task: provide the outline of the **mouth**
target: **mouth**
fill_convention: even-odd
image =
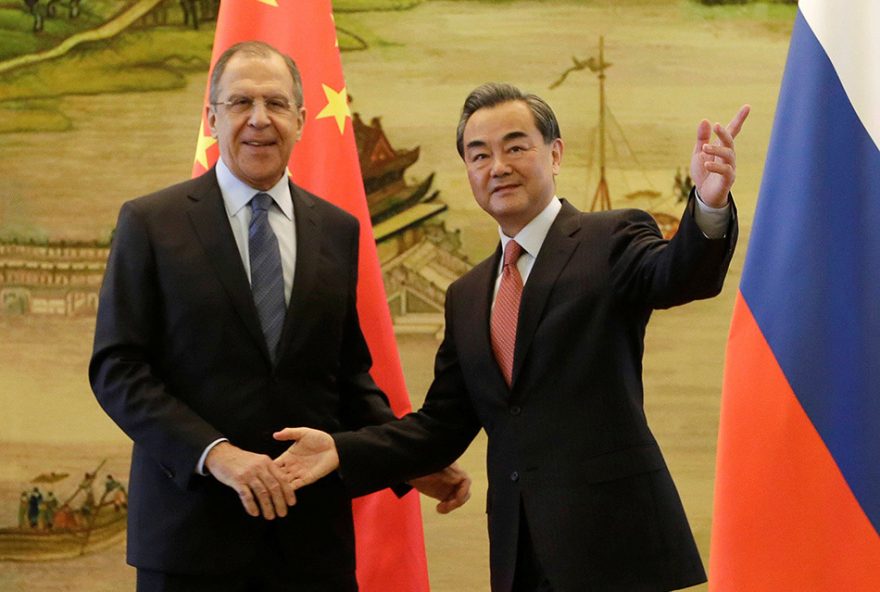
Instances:
[[[252,147],[259,148],[271,146],[275,145],[277,143],[273,140],[265,140],[261,141],[255,140],[249,141],[243,141],[242,143],[247,146]]]
[[[492,189],[492,195],[496,195],[505,193],[515,189],[520,186],[517,184],[507,184],[501,185],[496,187]]]

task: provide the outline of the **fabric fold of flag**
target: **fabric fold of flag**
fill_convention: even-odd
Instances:
[[[289,166],[294,182],[356,216],[361,223],[358,298],[358,307],[362,329],[373,358],[372,376],[387,395],[396,414],[401,416],[411,410],[388,308],[362,180],[330,0],[228,0],[220,4],[212,56],[212,67],[223,51],[235,43],[250,40],[264,41],[293,57],[303,77],[306,120],[301,140],[295,146]],[[387,591],[426,592],[429,588],[418,493],[413,492],[398,500],[388,489],[353,501],[359,586],[363,592],[383,592]],[[208,170],[220,155],[203,114],[193,168],[194,177]]]
[[[746,261],[729,336],[721,412],[710,567],[710,590],[720,592],[796,590],[803,592],[837,590],[851,592],[880,590],[880,424],[880,199],[880,6],[873,0],[801,0],[798,8]]]

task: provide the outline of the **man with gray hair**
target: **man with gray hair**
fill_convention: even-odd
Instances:
[[[216,167],[201,176],[122,205],[101,293],[89,377],[96,397],[107,413],[134,441],[128,503],[128,562],[136,567],[138,592],[352,592],[356,590],[354,531],[349,493],[335,474],[298,495],[273,460],[286,449],[271,434],[288,425],[307,425],[334,433],[394,419],[387,400],[370,377],[371,358],[360,327],[356,305],[359,229],[356,218],[292,183],[285,169],[305,122],[301,80],[294,61],[263,42],[247,42],[232,46],[220,57],[212,75],[207,118],[221,153]],[[467,477],[451,469],[426,484],[436,496],[455,489],[456,497],[444,506],[448,511],[466,500]]]
[[[311,429],[286,429],[275,437],[297,442],[277,460],[298,489],[339,467],[340,479],[353,492],[361,493],[440,468],[461,454],[482,427],[488,434],[488,512],[492,590],[498,592],[666,591],[700,583],[707,579],[676,488],[643,412],[642,356],[646,326],[652,311],[714,296],[721,290],[737,238],[737,223],[730,192],[735,176],[734,140],[749,112],[745,105],[726,127],[703,120],[698,126],[690,170],[695,183],[675,238],[665,241],[652,217],[638,209],[584,213],[557,196],[555,178],[560,170],[564,147],[556,118],[546,101],[506,84],[489,83],[474,90],[466,99],[455,139],[476,201],[498,224],[500,240],[495,253],[451,285],[447,293],[445,337],[436,356],[435,377],[421,410],[396,421],[333,436]]]

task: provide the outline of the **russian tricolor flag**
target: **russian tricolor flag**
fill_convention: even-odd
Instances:
[[[714,592],[813,591],[880,592],[880,260],[880,0],[800,0],[750,243],[729,337],[721,414],[710,568],[710,589]]]

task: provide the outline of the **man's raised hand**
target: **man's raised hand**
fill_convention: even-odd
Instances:
[[[743,105],[726,127],[722,127],[719,123],[712,124],[707,120],[702,120],[698,126],[697,136],[690,167],[691,176],[701,199],[705,204],[715,208],[724,207],[727,203],[728,195],[736,177],[736,159],[734,139],[740,131],[750,111],[750,105]],[[711,142],[713,130],[717,140]]]

